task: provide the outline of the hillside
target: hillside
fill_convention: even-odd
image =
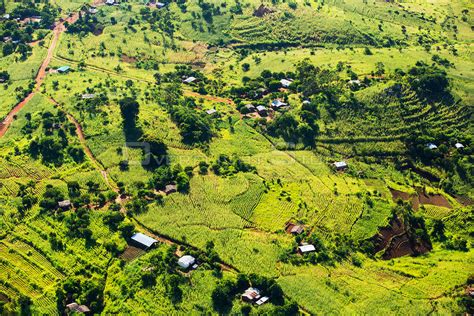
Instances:
[[[473,313],[474,263],[474,124],[473,4],[469,1],[271,0],[122,1],[50,0],[39,2],[0,0],[0,315],[61,315],[70,314],[171,315],[203,314],[264,315],[337,314],[450,314]]]

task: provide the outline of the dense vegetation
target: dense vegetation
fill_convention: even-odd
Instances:
[[[122,2],[115,5],[84,1],[0,1],[0,118],[6,117],[0,127],[0,314],[48,315],[71,314],[71,302],[96,314],[225,315],[372,314],[451,314],[472,313],[474,221],[472,91],[472,18],[466,1],[443,2],[287,1],[223,0],[216,1]],[[240,296],[251,286],[269,301],[245,300]],[[152,247],[141,245],[132,237],[138,231],[156,240]],[[193,256],[195,262],[186,268],[180,260],[184,256]]]

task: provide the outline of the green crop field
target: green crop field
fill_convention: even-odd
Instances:
[[[351,314],[441,315],[474,313],[474,188],[473,139],[474,66],[473,53],[474,5],[469,1],[249,0],[162,1],[121,1],[112,5],[102,1],[74,0],[0,1],[0,315],[69,315],[84,312],[88,315],[296,315]],[[267,302],[241,296],[249,286],[258,289]],[[194,257],[194,263],[183,267],[184,255]],[[137,232],[152,238],[152,246],[143,242]]]

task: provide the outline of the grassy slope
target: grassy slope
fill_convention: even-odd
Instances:
[[[212,175],[194,176],[189,196],[177,194],[166,197],[164,206],[152,204],[149,212],[138,216],[138,220],[156,231],[202,248],[208,240],[213,240],[222,259],[245,272],[256,272],[275,277],[289,296],[313,313],[373,313],[376,305],[377,311],[404,314],[427,313],[433,310],[443,314],[456,309],[449,295],[456,286],[463,283],[468,272],[472,271],[472,250],[468,253],[442,250],[437,245],[432,253],[418,258],[401,258],[391,261],[364,259],[362,269],[345,262],[330,269],[320,266],[295,267],[277,262],[279,254],[291,245],[292,239],[280,231],[287,220],[298,218],[315,227],[315,232],[324,238],[331,231],[348,233],[358,240],[375,234],[377,227],[386,224],[392,203],[387,189],[395,184],[408,188],[412,186],[412,180],[390,167],[369,165],[362,162],[349,160],[355,169],[368,171],[369,179],[363,180],[347,175],[333,173],[327,166],[333,157],[324,152],[313,153],[308,151],[288,152],[276,150],[271,143],[242,121],[236,122],[233,131],[225,127],[212,143],[208,155],[197,149],[190,149],[182,144],[177,129],[164,110],[141,98],[140,122],[168,145],[173,163],[195,166],[202,160],[212,161],[221,153],[236,153],[257,167],[257,175],[243,174],[223,179]],[[333,48],[317,49],[313,56],[310,49],[293,49],[286,52],[256,53],[240,61],[229,50],[207,51],[204,43],[190,43],[187,39],[179,42],[180,49],[174,52],[159,45],[142,43],[135,34],[123,33],[123,22],[132,14],[112,8],[102,8],[106,15],[103,20],[119,16],[119,24],[107,27],[101,36],[90,35],[80,41],[74,36],[64,34],[56,56],[85,62],[110,71],[120,63],[124,71],[116,76],[91,69],[84,72],[48,76],[43,91],[53,96],[71,113],[81,121],[89,146],[115,180],[124,181],[128,187],[150,175],[139,166],[132,166],[128,172],[120,172],[117,166],[122,157],[116,151],[125,141],[121,127],[117,100],[128,92],[123,86],[128,76],[152,81],[153,71],[138,70],[131,65],[119,62],[118,47],[129,56],[149,56],[172,64],[199,61],[210,62],[205,69],[210,71],[216,68],[224,68],[224,81],[230,85],[239,83],[244,75],[254,77],[262,70],[283,71],[291,68],[295,62],[307,57],[317,65],[334,65],[338,61],[348,62],[356,73],[364,75],[375,69],[375,62],[383,61],[388,69],[409,67],[416,60],[430,61],[431,55],[418,46],[402,49],[372,49],[374,56],[363,55],[362,48],[337,50]],[[81,241],[67,240],[70,253],[54,252],[38,230],[66,232],[60,222],[35,217],[35,209],[25,224],[15,227],[17,221],[9,216],[13,212],[18,184],[34,178],[38,183],[38,196],[48,182],[65,189],[65,180],[73,179],[102,181],[100,175],[86,163],[80,166],[68,165],[59,170],[41,165],[37,162],[21,163],[22,157],[5,158],[15,145],[26,144],[20,132],[26,111],[33,113],[52,108],[42,96],[36,96],[0,142],[2,157],[0,163],[8,173],[2,173],[0,208],[4,224],[13,234],[31,241],[36,248],[31,250],[23,241],[7,238],[2,240],[0,252],[22,277],[13,279],[8,272],[0,275],[1,280],[11,280],[12,286],[1,290],[16,298],[17,291],[33,296],[36,310],[45,313],[54,312],[53,290],[55,282],[83,264],[77,257],[104,268],[109,256],[103,248],[85,249]],[[400,20],[407,24],[409,34],[415,31],[419,20],[411,17],[398,20],[386,14],[385,3],[376,3],[361,13],[359,1],[333,1],[312,16],[304,12],[302,1],[294,14],[301,18],[300,23],[323,16],[332,19],[330,25],[347,25],[349,18],[364,32],[375,32],[378,24],[371,20],[362,21],[361,17],[384,19],[384,29],[400,37]],[[459,38],[466,42],[456,44],[460,54],[456,58],[443,48],[438,54],[451,60],[457,66],[449,71],[457,93],[468,102],[472,100],[472,84],[471,37],[462,23]],[[86,87],[108,82],[110,86],[103,89],[111,100],[103,115],[82,115],[74,107],[76,93],[83,93]],[[192,276],[192,287],[183,286],[187,302],[180,311],[191,311],[197,305],[210,310],[209,294],[215,282],[205,271]],[[118,281],[129,273],[138,274],[139,262],[134,262],[122,270],[113,265],[108,272],[117,272],[117,277],[108,280],[106,310],[116,311],[114,292],[118,290]],[[144,313],[157,304],[169,312],[173,312],[163,299],[162,289],[158,288],[156,293],[136,292],[143,297],[143,302],[129,301],[120,303],[126,310],[140,307]],[[428,9],[441,18],[448,11],[458,12],[465,6],[457,3],[452,9],[444,2],[439,8],[410,2],[402,4],[414,12]],[[24,64],[8,66],[23,71],[15,72],[15,79],[29,79],[28,75],[41,58],[41,51],[35,47],[34,55]],[[192,32],[189,23],[183,22],[181,33],[208,42],[219,39],[221,35]],[[374,210],[369,210],[355,194],[376,191],[385,194],[376,200]],[[255,19],[239,17],[233,21],[232,37],[241,37],[244,24],[254,26]],[[93,220],[93,231],[101,240],[111,233],[101,225],[100,213]],[[426,214],[442,218],[458,211],[461,205],[456,205],[454,210],[426,208]],[[94,57],[102,41],[116,56]],[[205,104],[204,107],[214,107],[235,117],[231,110],[220,104]],[[216,19],[217,27],[224,28],[229,20],[224,16]],[[146,83],[135,82],[135,86],[141,93],[149,88]],[[159,41],[162,35],[145,30],[147,37]],[[242,73],[240,65],[246,62],[251,65],[249,73]],[[435,27],[435,31],[452,39],[453,34]],[[37,269],[46,269],[41,276],[32,281],[28,275],[39,275]],[[59,58],[53,61],[52,67],[67,63]],[[252,2],[245,10],[247,15],[258,2]],[[52,89],[52,81],[59,81],[59,91]],[[320,21],[315,21],[316,28],[326,31]],[[258,66],[253,59],[254,55],[262,59]],[[301,201],[308,202],[308,208],[299,207]],[[160,71],[167,71],[171,65],[163,65]],[[63,5],[67,9],[77,5],[68,3]],[[270,184],[265,193],[263,180]],[[45,259],[38,250],[51,255]],[[133,12],[138,12],[139,6],[134,4]],[[276,183],[277,178],[283,181],[281,186]],[[4,93],[10,96],[12,87]],[[14,271],[10,266],[2,271]],[[181,17],[184,22],[189,15]]]

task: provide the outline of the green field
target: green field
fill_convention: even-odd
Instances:
[[[72,301],[91,309],[91,314],[164,315],[250,315],[389,314],[408,315],[473,313],[474,306],[464,290],[474,282],[473,179],[473,122],[474,80],[472,3],[464,0],[440,1],[293,0],[289,1],[219,0],[169,2],[162,10],[138,1],[109,5],[96,2],[98,13],[89,13],[88,1],[47,0],[37,4],[0,0],[0,14],[29,15],[28,5],[44,19],[53,14],[57,29],[0,19],[0,59],[0,89],[0,118],[5,117],[31,90],[34,94],[0,137],[0,315],[63,315]],[[243,278],[261,287],[271,301],[261,306],[241,301]],[[38,90],[33,90],[35,77],[56,31],[59,39]],[[290,105],[283,109],[269,110],[268,116],[245,112],[245,104],[268,107],[276,98]],[[137,249],[130,236],[139,231],[158,240],[157,246],[146,251]],[[17,35],[7,30],[18,23],[18,29],[34,39],[47,35],[40,43],[15,43],[3,38]],[[187,253],[197,257],[198,269],[183,272],[177,265],[177,258]],[[296,248],[305,242],[315,244],[316,252],[299,255]],[[302,225],[304,232],[296,237],[286,231],[294,224]],[[332,163],[345,160],[348,167],[338,172]],[[82,10],[74,23],[60,21]],[[68,210],[58,206],[61,200],[73,201]],[[282,88],[281,79],[292,79],[291,86]],[[177,192],[165,193],[169,184],[176,184]],[[182,81],[192,76],[198,80],[188,85]],[[71,68],[64,73],[56,70],[63,65]]]

